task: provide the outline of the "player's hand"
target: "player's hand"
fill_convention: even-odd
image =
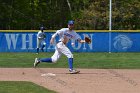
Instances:
[[[79,40],[80,43],[85,43],[85,40]]]
[[[38,37],[38,39],[42,39],[42,37]]]

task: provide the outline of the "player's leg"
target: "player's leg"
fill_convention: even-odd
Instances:
[[[39,48],[37,46],[37,52],[35,53],[39,54]]]
[[[59,50],[62,52],[66,57],[67,55],[68,60],[69,68],[70,73],[73,74],[79,73],[81,71],[74,70],[73,67],[73,55],[69,49],[64,45],[62,46],[64,47]]]
[[[44,47],[46,46],[46,42],[44,40],[40,43],[42,43],[42,47],[41,48],[42,52],[44,52]]]
[[[43,44],[41,48],[41,51],[44,52],[44,49],[42,49],[46,46]]]
[[[53,63],[57,62],[57,61],[61,56],[62,53],[60,52],[56,49],[54,55],[50,58],[35,58],[34,67],[35,67],[41,62]]]
[[[60,58],[62,53],[57,50],[55,50],[55,52],[51,58],[41,58],[40,61],[42,62],[55,63],[56,63],[59,58]]]
[[[37,49],[36,53],[38,54],[39,53],[40,41],[41,40],[37,39]]]
[[[73,55],[69,49],[65,46],[63,48],[62,47],[60,51],[66,56],[67,56],[68,59],[69,69],[73,69]]]
[[[56,47],[58,48],[58,50],[66,56],[67,56],[68,59],[69,69],[73,69],[73,54],[71,52],[66,46],[63,42],[59,42]]]

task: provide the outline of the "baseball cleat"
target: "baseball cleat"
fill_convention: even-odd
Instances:
[[[69,72],[70,70],[70,74],[76,74],[80,72],[80,71],[72,69],[72,71],[70,68]]]
[[[36,67],[40,62],[38,58],[35,58],[34,67]]]

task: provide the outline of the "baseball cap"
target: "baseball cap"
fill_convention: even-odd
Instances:
[[[71,20],[69,22],[68,20],[68,25],[72,24],[73,26],[74,22],[75,21]]]
[[[40,30],[45,30],[45,28],[44,27],[40,27]]]

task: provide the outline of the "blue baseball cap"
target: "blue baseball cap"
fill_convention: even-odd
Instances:
[[[40,30],[45,30],[45,28],[44,27],[40,27]]]
[[[71,19],[69,22],[68,20],[68,25],[71,25],[69,24],[73,25],[74,23],[73,19],[72,21]]]

